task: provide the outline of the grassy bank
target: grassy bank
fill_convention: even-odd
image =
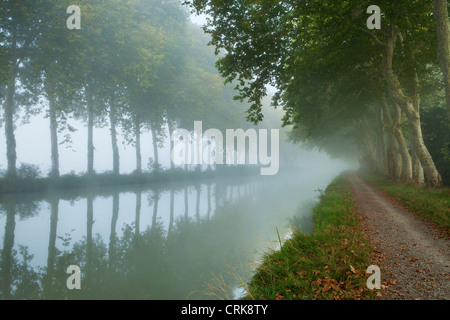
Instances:
[[[193,170],[187,171],[179,168],[140,173],[118,174],[107,172],[90,175],[73,173],[63,175],[59,177],[42,177],[30,170],[24,174],[18,175],[17,178],[11,180],[4,177],[0,177],[0,194],[8,194],[32,192],[41,192],[59,190],[72,190],[90,188],[98,188],[116,186],[123,186],[160,184],[164,182],[178,182],[185,181],[194,182],[203,179],[222,177],[252,175],[259,175],[259,169],[254,167],[249,168],[242,166],[232,166],[228,167],[220,167],[215,170],[204,170],[206,171]]]
[[[390,197],[396,200],[408,209],[408,210],[417,214],[421,217],[426,219],[443,228],[448,234],[450,231],[450,188],[444,188],[434,189],[422,186],[411,184],[404,184],[388,180],[387,178],[379,176],[369,175],[362,175],[371,184],[387,193]]]
[[[349,185],[346,181],[345,175],[341,175],[332,182],[321,196],[320,201],[314,209],[315,230],[313,234],[308,235],[297,232],[287,241],[283,244],[280,250],[267,252],[248,286],[247,296],[243,299],[266,299],[270,300],[291,299],[323,300],[328,299],[376,299],[376,293],[368,290],[366,286],[367,276],[364,272],[370,264],[370,254],[372,249],[362,232],[362,225],[355,206]]]

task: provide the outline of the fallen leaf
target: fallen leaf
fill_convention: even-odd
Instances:
[[[331,289],[331,286],[328,284],[326,284],[322,289],[323,292],[326,292]]]
[[[276,300],[280,300],[284,299],[284,295],[283,297],[278,291],[276,294]]]

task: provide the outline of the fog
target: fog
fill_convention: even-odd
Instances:
[[[49,120],[41,116],[36,116],[30,118],[29,123],[17,127],[16,134],[18,163],[34,164],[39,166],[44,176],[48,174],[51,166],[50,159],[50,152],[51,148],[50,139]],[[77,121],[72,119],[69,123],[78,130],[70,135],[71,141],[60,145],[60,170],[61,174],[67,174],[72,172],[79,173],[86,173],[87,128],[81,121]],[[110,133],[108,128],[94,128],[94,140],[95,154],[94,169],[99,173],[112,170],[112,154]],[[136,167],[135,152],[134,148],[126,143],[123,138],[119,136],[119,141],[121,165],[121,173],[130,173],[134,171]],[[151,133],[144,133],[142,139],[143,146],[149,146],[142,149],[142,156],[145,168],[149,158],[153,156],[151,146]],[[160,157],[161,164],[167,168],[170,167],[170,150],[165,142],[165,147],[161,148]],[[5,152],[0,154],[0,169],[5,170],[6,158]],[[6,150],[6,144],[4,135],[0,135],[0,150]],[[59,135],[69,134],[70,132],[66,131]]]
[[[295,138],[287,139],[293,127],[282,127],[284,111],[269,104],[274,90],[269,84],[260,110],[264,116],[257,125],[247,119],[251,103],[234,99],[236,83],[226,84],[216,67],[217,58],[200,26],[206,21],[204,16],[190,17],[177,1],[132,2],[137,8],[108,7],[102,2],[95,2],[93,8],[82,6],[80,13],[90,9],[91,14],[83,16],[82,29],[60,28],[58,14],[66,2],[51,3],[54,12],[36,12],[36,21],[23,14],[34,8],[32,2],[25,1],[18,14],[0,25],[0,45],[11,54],[1,56],[2,68],[17,63],[16,71],[12,70],[8,81],[0,80],[1,123],[0,150],[0,238],[3,242],[0,298],[11,299],[96,299],[187,299],[238,298],[242,283],[239,278],[248,279],[266,251],[296,230],[307,233],[314,232],[312,209],[323,190],[341,171],[358,168],[357,161],[337,159]],[[210,146],[218,142],[218,135],[228,136],[228,129],[236,133],[222,150],[215,144],[214,163],[174,164],[171,156],[174,149],[171,136],[183,129],[192,140],[183,152],[183,159],[190,148]],[[79,266],[83,274],[83,288],[80,292],[68,291],[66,285],[66,270],[69,265]],[[196,142],[195,124],[202,121],[203,130],[215,129],[214,140]],[[276,169],[264,177],[258,169],[274,164],[276,155]],[[235,165],[229,163],[240,157],[235,150],[247,159],[245,164]],[[13,47],[22,47],[24,56],[14,57]],[[16,21],[27,26],[18,37]],[[260,137],[271,131],[267,146]],[[256,142],[244,135],[250,131],[257,137]],[[102,10],[112,10],[112,15],[101,15]],[[40,28],[36,33],[27,34],[33,27]],[[259,161],[249,165],[254,154]],[[51,19],[46,26],[41,19]],[[246,148],[238,149],[241,140]],[[194,151],[190,157],[199,160]],[[27,37],[36,37],[27,44]],[[220,286],[217,279],[225,279]]]

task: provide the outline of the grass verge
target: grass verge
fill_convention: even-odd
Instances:
[[[279,251],[270,251],[265,254],[262,264],[258,267],[253,277],[247,286],[247,294],[244,299],[290,300],[371,299],[376,299],[376,292],[368,290],[366,284],[368,276],[364,271],[369,267],[372,248],[362,232],[362,225],[345,175],[341,175],[332,182],[320,197],[320,201],[314,209],[315,232],[307,235],[297,231],[292,237],[284,243]]]
[[[372,175],[364,174],[363,178],[376,187],[387,193],[392,198],[396,200],[404,206],[410,211],[415,213],[421,217],[430,221],[436,225],[444,229],[447,234],[450,234],[450,188],[441,188],[435,189],[413,184],[404,184],[392,181],[384,177]]]
[[[203,179],[227,177],[230,176],[259,175],[259,169],[255,167],[246,168],[245,166],[235,166],[231,167],[221,167],[214,170],[203,170],[205,171],[193,170],[187,171],[180,168],[163,170],[150,172],[122,174],[115,174],[110,172],[98,173],[92,175],[71,173],[63,175],[59,177],[41,177],[36,174],[25,175],[10,179],[0,176],[0,195],[7,194],[34,192],[40,192],[64,190],[82,190],[88,188],[99,188],[115,186],[150,185],[157,185],[163,182],[176,182],[185,181],[190,183]]]

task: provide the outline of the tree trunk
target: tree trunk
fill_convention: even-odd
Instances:
[[[57,252],[56,247],[57,231],[59,199],[55,198],[50,201],[51,210],[50,223],[50,231],[48,251],[47,267],[47,271],[45,285],[45,290],[51,291],[52,286],[52,279],[54,275],[54,269],[56,256]]]
[[[394,122],[393,131],[399,147],[399,151],[402,157],[402,181],[409,184],[412,180],[412,163],[411,156],[408,149],[407,144],[402,131],[401,124],[402,120],[401,117],[402,113],[400,108],[394,103],[395,113],[395,118]]]
[[[54,90],[54,85],[52,81],[48,79],[46,88],[47,96],[49,103],[50,132],[51,140],[51,166],[50,177],[60,177],[59,166],[59,161],[58,138],[58,127],[56,107],[55,101],[56,101]]]
[[[420,120],[420,116],[418,112],[413,112],[409,115],[408,119],[410,123],[411,137],[411,143],[418,156],[423,167],[425,177],[427,184],[433,187],[441,187],[441,177],[427,148],[423,140],[421,127]]]
[[[401,155],[399,151],[399,146],[396,138],[394,132],[394,123],[384,94],[380,99],[380,104],[383,110],[383,120],[387,126],[388,140],[388,147],[387,151],[388,165],[389,177],[397,181],[400,181],[402,172],[402,159]]]
[[[93,245],[94,247],[93,230],[94,218],[93,205],[94,197],[88,194],[86,203],[87,205],[87,221],[86,244],[86,280],[85,280],[87,288],[89,288],[93,281],[92,277],[93,277],[94,266]]]
[[[142,172],[142,164],[141,145],[141,124],[138,118],[136,116],[135,123],[135,139],[136,147],[135,145],[136,153],[136,173],[141,174]]]
[[[440,62],[443,75],[444,82],[446,94],[446,100],[448,120],[450,121],[450,27],[448,11],[447,6],[447,0],[433,0],[434,12],[434,16],[436,24],[437,34],[439,46],[438,49],[438,55]]]
[[[1,285],[2,299],[11,299],[11,287],[13,282],[12,275],[12,271],[13,263],[14,259],[13,252],[15,233],[16,221],[15,223],[16,205],[10,201],[8,201],[4,204],[4,208],[6,217],[5,229],[3,239],[3,246],[1,264],[1,278],[2,280]]]
[[[119,174],[120,172],[120,158],[118,144],[117,140],[116,119],[116,106],[115,101],[113,95],[110,100],[110,110],[109,114],[110,122],[111,142],[112,144],[113,162],[113,173],[115,174]]]
[[[411,143],[413,144],[424,170],[426,180],[428,185],[435,187],[441,186],[441,177],[423,140],[420,122],[420,117],[419,110],[416,110],[415,101],[418,99],[418,94],[411,98],[404,95],[402,88],[397,76],[395,74],[392,65],[395,48],[395,44],[398,33],[392,26],[387,33],[387,40],[383,57],[382,72],[387,83],[390,96],[394,103],[398,104],[398,105],[407,116],[410,126]]]
[[[152,225],[151,229],[156,229],[157,223],[157,216],[158,210],[159,198],[160,196],[158,192],[156,192],[154,193],[153,208]]]
[[[383,113],[382,107],[380,104],[377,109],[378,118],[377,129],[377,153],[378,167],[378,171],[381,175],[386,176],[388,176],[387,152],[386,147],[384,128]]]
[[[116,230],[119,212],[119,194],[120,193],[116,192],[113,194],[112,201],[113,202],[112,209],[111,227],[110,234],[110,240],[108,254],[109,261],[110,267],[112,267],[115,261],[115,250],[117,237],[116,234]]]
[[[423,168],[420,162],[420,160],[416,152],[413,147],[411,152],[412,158],[412,179],[414,183],[419,184],[424,184]]]
[[[135,235],[138,236],[139,236],[140,232],[140,224],[141,206],[142,193],[141,191],[137,191],[136,196],[135,218]]]
[[[201,190],[199,186],[196,189],[196,216],[197,222],[200,222],[200,190]]]
[[[151,125],[152,143],[154,158],[154,163],[155,169],[159,167],[159,163],[158,148],[158,142],[156,134],[156,130]]]
[[[94,174],[94,147],[93,138],[94,120],[93,91],[90,85],[86,89],[87,100],[88,122],[88,130],[87,153],[87,174],[90,176]]]
[[[369,127],[368,122],[365,117],[364,120],[355,122],[356,129],[363,134],[363,153],[361,157],[360,164],[363,170],[373,173],[377,172],[377,163],[374,151],[372,140]]]
[[[7,170],[6,177],[10,180],[14,180],[16,177],[16,159],[17,161],[16,147],[14,119],[15,107],[14,101],[15,91],[15,84],[17,75],[17,71],[13,70],[10,74],[7,85],[7,88],[4,105],[4,118],[5,126],[6,146]]]
[[[172,188],[170,191],[170,203],[169,216],[170,216],[169,220],[169,224],[167,236],[167,239],[169,239],[172,233],[174,221],[174,191]]]
[[[212,184],[208,183],[207,190],[207,207],[208,205],[207,212],[207,219],[210,220],[211,210],[211,185]]]
[[[169,118],[167,122],[168,126],[169,135],[170,147],[170,151],[171,153],[174,149],[174,143],[172,139],[173,129],[173,125],[171,120]],[[170,169],[174,169],[174,163],[170,156]],[[171,154],[170,155],[171,157]]]

